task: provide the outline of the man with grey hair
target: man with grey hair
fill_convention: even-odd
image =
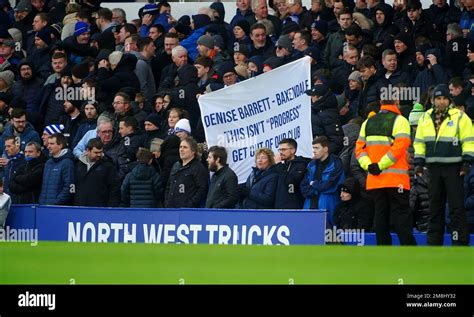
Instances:
[[[112,22],[116,23],[118,25],[122,25],[126,23],[126,15],[125,11],[121,8],[116,8],[112,9]]]
[[[112,120],[102,115],[98,119],[97,128],[89,131],[85,133],[85,134],[73,150],[74,156],[78,159],[86,150],[88,142],[92,139],[99,137],[104,145],[111,143],[113,138],[114,132],[113,128],[114,124]]]
[[[161,77],[161,81],[160,85],[159,90],[165,88],[175,88],[175,79],[177,76],[177,72],[180,67],[188,63],[188,53],[186,49],[182,46],[178,45],[172,49],[172,59],[173,63],[169,65],[164,68]]]
[[[449,77],[462,77],[463,72],[465,66],[467,62],[467,50],[465,42],[463,38],[463,33],[461,28],[458,23],[452,23],[448,24],[446,34],[445,59],[445,66],[449,73]]]
[[[263,20],[269,20],[273,26],[275,36],[277,39],[281,32],[282,24],[281,20],[277,17],[273,15],[268,15],[268,9],[267,0],[251,0],[251,7],[254,15],[246,18],[250,25],[252,25]]]

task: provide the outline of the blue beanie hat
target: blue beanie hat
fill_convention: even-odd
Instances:
[[[90,29],[88,24],[84,22],[80,21],[78,21],[77,23],[76,21],[75,27],[74,36],[77,37],[84,33],[90,33]]]
[[[53,124],[45,127],[44,132],[49,133],[47,134],[52,135],[56,133],[62,133],[63,129],[64,129],[64,125],[60,124]]]
[[[143,7],[142,11],[142,15],[149,14],[153,15],[158,14],[159,14],[159,8],[157,4],[151,3],[153,4],[147,4]]]

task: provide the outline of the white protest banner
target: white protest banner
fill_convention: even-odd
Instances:
[[[238,176],[239,183],[245,182],[251,171],[251,167],[255,165],[255,154],[257,149],[264,147],[271,148],[276,154],[279,141],[285,138],[294,138],[298,143],[297,155],[312,157],[312,140],[310,98],[304,93],[311,87],[310,74],[310,57],[305,57],[253,78],[202,96],[198,100],[200,105],[202,121],[204,126],[208,147],[215,145],[224,146],[228,153],[228,163]]]

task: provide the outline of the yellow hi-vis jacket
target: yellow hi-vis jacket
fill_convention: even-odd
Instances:
[[[464,161],[473,162],[474,158],[474,133],[471,120],[466,114],[455,108],[449,108],[447,116],[441,125],[437,136],[436,134],[433,109],[426,111],[419,120],[414,142],[415,156],[415,164],[422,165],[425,163],[458,163]]]

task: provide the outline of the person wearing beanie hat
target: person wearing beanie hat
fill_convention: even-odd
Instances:
[[[297,23],[293,21],[287,21],[283,26],[281,34],[284,35],[289,35],[290,39],[292,39],[294,35],[294,33],[300,30],[301,29]]]
[[[154,15],[158,15],[160,14],[160,10],[158,5],[154,3],[147,3],[141,10],[141,14],[140,16],[142,17],[148,14],[154,16]]]
[[[193,30],[197,30],[201,28],[205,27],[211,23],[211,20],[209,16],[205,14],[199,14],[195,15],[192,15],[192,23],[191,25]]]
[[[291,41],[290,37],[287,35],[281,35],[278,39],[276,43],[275,42],[275,47],[279,50],[284,49],[286,49],[287,52],[290,53],[293,51],[293,44]],[[277,52],[277,57],[278,55],[278,51]]]
[[[239,45],[241,44],[234,46],[234,63],[237,64],[241,63],[246,62],[250,53],[247,45]]]
[[[249,78],[255,77],[263,73],[263,57],[258,55],[254,56],[252,56],[248,61],[248,70]]]
[[[43,29],[35,34],[35,46],[38,48],[44,48],[50,46],[52,42],[51,34],[51,30],[48,28],[43,28]],[[42,41],[43,43],[38,42],[38,39]]]
[[[214,49],[215,43],[215,41],[213,37],[209,35],[205,34],[206,35],[202,35],[197,41],[197,45],[201,45],[211,50]],[[204,55],[201,53],[200,51],[201,55]],[[198,49],[199,51],[199,46]]]
[[[159,114],[155,113],[150,113],[145,119],[145,130],[147,131],[151,129],[155,130],[160,128],[162,126],[162,122],[161,117]],[[147,130],[147,124],[150,128],[150,129]]]
[[[348,81],[355,81],[359,83],[362,87],[363,82],[361,73],[358,71],[352,71],[348,77]]]
[[[414,46],[414,42],[412,38],[404,32],[399,32],[394,38],[394,48],[397,54],[399,55],[403,53],[409,53],[411,48],[415,47]]]
[[[44,132],[48,133],[46,134],[48,135],[52,135],[58,133],[62,133],[62,132],[64,129],[64,125],[60,124],[51,124],[53,125],[49,125],[44,128]]]
[[[326,37],[328,32],[328,25],[326,21],[322,20],[315,20],[311,25],[311,29],[312,31],[314,30],[318,32],[319,32],[322,37]],[[314,40],[314,35],[313,38]],[[313,32],[312,33],[313,36]]]
[[[334,213],[334,225],[339,229],[347,230],[354,229],[371,230],[373,226],[373,208],[370,207],[365,199],[360,196],[361,191],[359,183],[354,177],[349,177],[344,180],[344,182],[338,186],[338,192],[340,193],[341,203],[336,206]]]
[[[313,44],[311,45],[314,45],[319,48],[319,49],[322,53],[325,50],[328,39],[328,24],[326,21],[322,20],[315,20],[311,26],[311,39]]]
[[[413,108],[409,115],[409,117],[408,119],[411,126],[417,126],[420,118],[423,115],[424,111],[424,106],[419,103],[414,103]]]
[[[265,73],[270,71],[283,65],[284,61],[283,58],[275,56],[269,58],[263,62],[263,72]]]
[[[215,43],[215,47],[221,50],[221,51],[225,49],[226,47],[224,40],[221,35],[217,34],[216,34],[211,37],[213,38]]]
[[[178,33],[183,35],[183,37],[186,37],[190,35],[192,31],[191,27],[187,25],[180,22],[178,22],[174,27],[174,28],[176,31]]]
[[[14,82],[14,74],[12,71],[8,70],[0,72],[0,92],[4,92],[8,91],[11,86]]]
[[[166,135],[165,123],[160,114],[156,113],[151,113],[146,117],[144,122],[145,136],[143,144],[144,148],[150,148],[151,142],[152,144],[153,139],[159,138],[160,139],[164,139]]]
[[[448,209],[450,213],[452,240],[452,245],[469,245],[469,235],[468,226],[464,204],[464,188],[463,179],[465,175],[469,174],[474,158],[474,151],[473,126],[470,118],[458,109],[452,106],[448,86],[444,84],[439,84],[433,90],[432,98],[434,103],[433,108],[429,109],[420,117],[413,144],[415,151],[415,173],[417,177],[422,177],[424,173],[424,165],[426,164],[429,172],[430,180],[429,184],[430,202],[430,216],[428,226],[427,239],[428,245],[443,245],[445,230],[445,219],[446,201],[448,201]]]
[[[184,119],[180,119],[176,124],[174,130],[174,134],[180,138],[181,140],[191,135],[191,128],[189,120],[182,118]]]
[[[56,23],[49,26],[52,33],[56,41],[57,40],[61,40],[61,35],[63,27],[64,26],[60,23]]]
[[[88,23],[80,21],[79,21],[77,22],[76,22],[74,30],[74,36],[77,37],[78,37],[84,33],[90,33],[90,28]]]
[[[236,27],[239,28],[245,33],[243,34],[248,36],[250,33],[250,27],[251,27],[248,21],[244,19],[237,21],[237,23],[235,24],[233,29],[234,35],[238,41],[239,39],[236,34]],[[241,34],[238,32],[237,32],[237,33]]]
[[[178,20],[178,23],[180,23],[190,28],[191,26],[191,19],[189,15],[185,15],[181,16]]]
[[[233,62],[228,61],[223,63],[222,63],[218,71],[218,75],[222,80],[225,86],[226,87],[234,84],[237,83],[238,79],[237,75]]]
[[[71,72],[74,83],[76,84],[80,83],[83,79],[87,78],[89,74],[89,66],[87,63],[83,63],[81,64],[77,64],[72,67]]]
[[[310,56],[312,59],[311,65],[320,64],[322,61],[320,49],[314,46],[311,46],[303,52],[305,56]]]

